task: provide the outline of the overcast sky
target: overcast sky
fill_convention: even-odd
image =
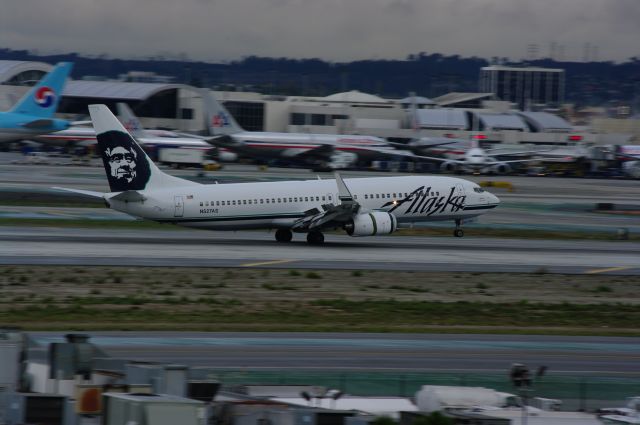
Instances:
[[[332,61],[379,58],[405,58],[408,54],[420,52],[454,54],[466,56],[526,58],[528,44],[538,44],[538,57],[549,55],[551,43],[557,43],[556,55],[568,60],[583,60],[586,42],[598,47],[589,54],[601,60],[621,61],[640,54],[640,0],[3,0],[0,12],[0,47],[35,50],[44,53],[79,52],[85,54],[106,54],[116,57],[145,57],[169,53],[173,55],[183,53],[192,59],[211,61],[228,61],[251,55],[278,57],[317,57]]]

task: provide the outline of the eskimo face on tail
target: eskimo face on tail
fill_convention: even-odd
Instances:
[[[138,145],[132,141],[128,134],[117,131],[108,131],[97,136],[98,142],[111,191],[116,192],[131,190],[144,190],[149,180],[151,172],[147,157]]]
[[[120,146],[113,149],[108,149],[104,152],[109,159],[110,170],[111,176],[117,179],[124,179],[127,183],[131,183],[136,177],[136,159],[137,155],[134,149],[130,150],[124,147]]]

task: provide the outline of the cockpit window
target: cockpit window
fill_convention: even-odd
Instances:
[[[486,191],[483,188],[479,187],[474,187],[474,192],[478,193],[482,193]]]

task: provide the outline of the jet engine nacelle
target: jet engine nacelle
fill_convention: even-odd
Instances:
[[[233,162],[237,161],[238,157],[236,153],[225,150],[219,150],[218,153],[218,160],[222,162]]]
[[[499,163],[492,166],[492,171],[496,174],[506,174],[510,172],[511,172],[512,168],[511,167],[508,163]]]
[[[331,154],[330,159],[327,163],[327,166],[331,169],[343,169],[353,165],[357,160],[357,156],[355,153],[342,151],[336,151]]]
[[[380,211],[374,211],[372,212],[358,214],[352,218],[350,222],[344,226],[345,231],[351,236],[357,237],[389,234],[397,230],[397,219],[393,214]]]
[[[454,172],[458,171],[459,167],[457,163],[449,161],[446,161],[442,163],[440,167],[441,171],[446,172]]]

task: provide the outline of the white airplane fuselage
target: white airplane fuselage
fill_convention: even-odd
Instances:
[[[315,208],[322,212],[324,204],[339,204],[338,191],[335,179],[321,180],[248,183],[190,186],[144,191],[145,200],[141,202],[126,202],[112,198],[108,201],[112,208],[138,217],[190,227],[219,230],[270,228],[291,228],[295,221],[305,216],[305,212]],[[364,211],[382,211],[392,213],[400,223],[424,222],[473,218],[493,209],[499,204],[498,198],[482,189],[475,183],[452,177],[405,176],[399,177],[364,178],[344,179],[347,186]]]
[[[395,148],[389,145],[384,139],[372,136],[294,133],[258,132],[241,132],[229,135],[235,140],[241,142],[248,147],[267,156],[287,158],[292,158],[309,150],[323,146],[332,146],[336,151],[352,153],[361,159],[368,159],[380,154],[380,151],[394,152]]]

